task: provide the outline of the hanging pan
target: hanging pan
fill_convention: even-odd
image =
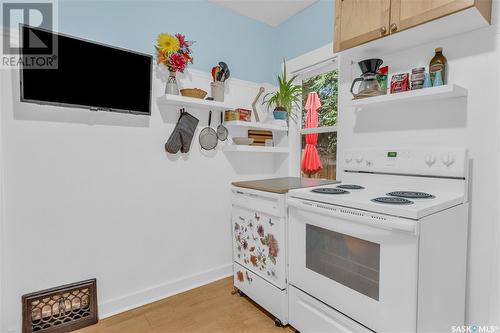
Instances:
[[[221,112],[221,119],[220,123],[217,128],[217,136],[219,140],[224,141],[227,139],[228,135],[228,130],[223,124],[223,112]]]
[[[217,145],[218,141],[217,133],[216,132],[210,125],[211,123],[212,111],[209,111],[209,115],[208,126],[203,129],[200,133],[199,138],[199,142],[201,147],[206,150],[210,150],[214,149]]]

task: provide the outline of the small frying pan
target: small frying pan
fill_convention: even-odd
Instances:
[[[218,140],[217,134],[215,130],[210,126],[211,123],[212,111],[209,111],[209,115],[208,126],[203,129],[200,133],[199,138],[200,145],[203,149],[207,150],[211,150],[215,148],[217,146]]]
[[[228,135],[228,130],[223,124],[223,112],[221,112],[221,121],[217,128],[217,136],[219,140],[224,141],[227,139]]]

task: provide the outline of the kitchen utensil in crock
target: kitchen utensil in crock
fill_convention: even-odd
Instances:
[[[220,114],[220,123],[217,128],[217,136],[219,140],[224,141],[227,139],[228,135],[228,129],[224,126],[223,121],[224,114],[222,111]]]
[[[216,75],[217,69],[214,65],[214,67],[212,67],[211,74],[214,82],[216,79]]]
[[[384,93],[383,92],[376,78],[376,73],[378,69],[383,62],[381,59],[366,59],[358,63],[362,73],[361,77],[354,79],[351,86],[350,90],[354,97],[355,98],[360,98],[380,95]],[[360,82],[357,92],[354,92],[354,88],[357,82]]]
[[[222,80],[222,78],[224,71],[221,67],[219,67],[220,69],[217,74],[216,78],[216,82],[217,81],[221,82]]]
[[[228,68],[227,64],[224,62],[222,61],[217,64],[224,70],[227,70]]]
[[[217,146],[218,140],[216,131],[210,126],[211,122],[212,112],[210,109],[209,113],[208,126],[203,129],[200,133],[199,138],[200,145],[203,149],[207,150],[211,150],[215,148]]]
[[[220,76],[218,79],[218,81],[224,82],[228,77],[229,79],[230,73],[229,68],[225,62],[222,61],[218,63],[218,64],[221,69]]]

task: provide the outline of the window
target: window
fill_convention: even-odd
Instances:
[[[323,168],[318,172],[311,174],[305,173],[301,171],[303,177],[330,179],[336,179],[337,128],[337,120],[338,74],[336,62],[329,61],[329,64],[322,67],[299,76],[302,86],[302,106],[301,147],[301,162],[306,144],[306,135],[310,133],[318,133],[317,148]],[[305,106],[309,92],[317,92],[322,106],[318,111],[318,128],[305,128],[306,112]]]

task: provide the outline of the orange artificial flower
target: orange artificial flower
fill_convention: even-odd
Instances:
[[[158,61],[157,59],[158,64],[163,63],[165,62],[166,58],[165,54],[162,50],[158,50],[157,57]]]

